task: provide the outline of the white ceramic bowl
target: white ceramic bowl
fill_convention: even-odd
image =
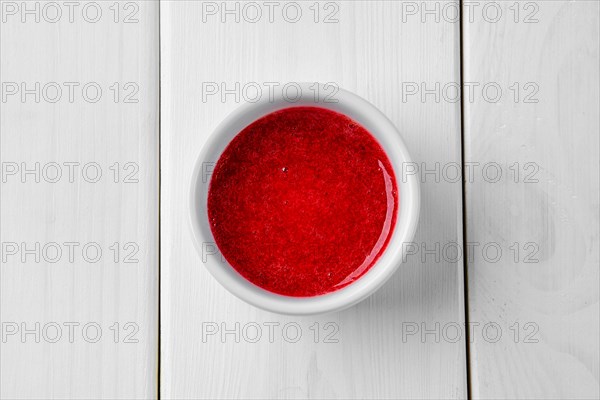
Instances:
[[[318,91],[314,84],[298,84],[302,91],[297,97],[295,89],[270,96],[266,96],[257,102],[244,104],[237,109],[219,125],[201,150],[193,172],[189,202],[191,227],[196,245],[203,262],[214,277],[230,292],[246,302],[268,311],[292,315],[308,315],[336,311],[352,306],[377,291],[394,273],[400,265],[406,246],[402,245],[411,241],[417,228],[420,206],[420,196],[418,180],[415,175],[401,176],[402,167],[412,160],[398,131],[388,118],[371,104],[357,95],[341,89],[334,94],[335,87],[320,85]],[[333,110],[346,115],[362,125],[376,138],[387,154],[394,169],[399,193],[399,213],[393,233],[386,249],[374,266],[355,282],[335,292],[313,297],[291,297],[275,294],[258,287],[240,275],[222,256],[218,250],[208,222],[207,202],[211,171],[226,147],[235,136],[254,121],[274,111],[297,106],[315,106]]]

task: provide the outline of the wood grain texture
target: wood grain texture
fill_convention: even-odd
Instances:
[[[460,163],[460,112],[458,103],[421,102],[419,97],[402,100],[403,82],[457,82],[459,78],[459,40],[457,23],[422,24],[417,18],[402,22],[401,2],[379,1],[335,1],[337,23],[323,23],[325,2],[318,2],[322,14],[316,24],[310,2],[300,2],[304,17],[297,23],[286,22],[281,15],[282,1],[272,23],[264,20],[252,24],[241,14],[239,24],[231,14],[221,23],[222,12],[203,14],[202,2],[161,2],[162,167],[161,340],[161,397],[169,399],[200,398],[362,398],[466,398],[465,336],[453,342],[432,334],[403,337],[403,331],[417,327],[435,331],[436,326],[464,323],[462,261],[421,262],[420,254],[408,259],[389,283],[369,299],[348,310],[319,317],[295,318],[266,313],[242,302],[222,288],[205,269],[189,235],[187,205],[191,171],[201,148],[214,127],[245,98],[229,94],[223,102],[219,94],[202,99],[206,83],[225,84],[227,89],[254,83],[266,90],[264,82],[331,82],[365,97],[384,112],[399,128],[416,162]],[[432,248],[437,243],[462,243],[461,182],[431,182],[422,185],[422,215],[415,242]],[[297,327],[302,328],[302,335],[295,344],[286,339],[294,338]],[[260,327],[262,335],[254,344],[256,325]],[[321,336],[315,341],[316,322]],[[218,332],[207,336],[207,327]],[[224,328],[234,332],[222,336]],[[274,326],[271,340],[268,326]],[[281,331],[288,324],[287,336]]]
[[[4,399],[31,398],[147,399],[157,397],[158,231],[158,3],[152,1],[128,2],[98,2],[101,14],[86,2],[76,2],[71,21],[68,7],[57,1],[63,15],[57,18],[56,9],[43,8],[48,2],[12,2],[18,10],[4,8],[9,2],[3,1],[1,32],[1,79],[3,86],[1,109],[1,152],[3,175],[1,190],[1,220],[2,264],[0,269],[2,338],[1,351],[0,397]],[[35,92],[21,97],[21,83]],[[37,174],[22,175],[23,168],[39,170]],[[13,96],[11,82],[16,82],[19,92]],[[72,82],[73,94],[71,98],[65,82]],[[119,242],[120,253],[115,257],[114,242]],[[23,14],[21,7],[25,7],[37,14]],[[111,6],[120,10],[116,22]],[[85,96],[81,93],[84,86],[91,83]],[[103,91],[96,103],[97,86]],[[96,248],[102,249],[101,257],[97,261]],[[21,336],[25,328],[35,332]],[[95,183],[97,170],[103,175]],[[57,85],[63,91],[58,99]],[[130,23],[122,23],[128,15]]]
[[[473,397],[480,398],[598,399],[599,395],[599,192],[599,3],[594,1],[535,1],[526,9],[519,3],[521,14],[516,23],[513,2],[500,3],[503,18],[493,24],[477,16],[473,23],[464,24],[464,61],[465,81],[480,83],[479,90],[487,83],[494,82],[505,91],[498,102],[492,88],[487,99],[480,94],[465,105],[465,141],[467,162],[485,164],[496,163],[502,167],[503,177],[496,182],[494,166],[485,180],[480,173],[467,187],[467,213],[468,241],[481,244],[468,268],[470,321],[482,325],[494,323],[501,328],[501,337],[497,340],[496,328],[490,328],[487,337],[477,334],[471,347]],[[494,243],[504,251],[499,259],[492,250],[486,260],[480,250],[485,243]],[[515,99],[515,82],[520,86],[520,99]]]

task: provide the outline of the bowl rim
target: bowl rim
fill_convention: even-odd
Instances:
[[[202,262],[217,281],[226,289],[240,299],[259,308],[276,313],[290,315],[313,315],[342,310],[360,302],[374,293],[393,275],[403,262],[408,243],[413,239],[418,223],[420,208],[420,190],[416,174],[404,174],[404,165],[413,161],[400,134],[394,125],[382,112],[369,102],[356,94],[330,84],[312,83],[296,83],[295,87],[300,89],[297,97],[290,98],[283,90],[253,102],[247,102],[237,107],[214,129],[205,142],[196,160],[192,174],[189,196],[189,223],[194,243]],[[308,106],[326,108],[346,115],[366,128],[379,142],[392,164],[399,194],[399,203],[397,220],[387,247],[373,266],[356,281],[338,290],[323,295],[310,297],[291,297],[270,292],[257,286],[243,277],[227,262],[218,249],[208,222],[207,198],[210,181],[208,167],[214,166],[231,140],[244,128],[262,116],[287,108]],[[336,96],[331,97],[332,86]]]

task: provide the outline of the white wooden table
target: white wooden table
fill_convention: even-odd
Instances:
[[[451,398],[596,399],[600,397],[599,54],[599,3],[595,1],[328,1],[81,1],[1,1],[0,6],[0,151],[2,172],[0,184],[0,323],[0,399],[44,398],[287,399],[447,399]],[[397,125],[416,162],[397,174],[417,173],[422,187],[421,223],[409,253],[396,275],[375,295],[347,311],[313,317],[288,317],[257,310],[228,293],[208,273],[195,249],[187,225],[187,195],[193,163],[214,126],[244,101],[297,82],[327,82],[354,92],[376,105]]]

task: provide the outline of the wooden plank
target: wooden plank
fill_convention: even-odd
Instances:
[[[375,104],[397,125],[418,164],[460,163],[460,103],[438,102],[430,95],[424,103],[415,91],[424,82],[457,82],[459,78],[459,27],[457,22],[424,23],[403,11],[403,2],[377,1],[317,2],[318,16],[315,23],[314,2],[298,2],[303,16],[295,23],[297,7],[289,2],[277,2],[272,15],[262,2],[257,3],[263,16],[237,2],[162,2],[161,6],[162,201],[161,264],[162,305],[161,388],[163,398],[379,398],[466,398],[465,335],[454,340],[442,327],[463,325],[464,319],[462,260],[434,260],[434,255],[422,262],[420,253],[409,257],[392,280],[375,295],[347,311],[316,317],[286,317],[261,311],[233,297],[211,277],[195,250],[188,227],[187,199],[192,169],[202,145],[216,125],[243,101],[255,94],[244,94],[243,88],[260,87],[267,96],[269,83],[279,83],[278,90],[287,82],[331,82],[358,94]],[[462,243],[461,182],[423,182],[422,216],[415,243],[433,249],[436,243]],[[263,335],[253,344],[257,324]],[[303,334],[294,344],[295,331],[299,326]],[[223,88],[234,92],[223,96]],[[424,330],[434,331],[421,337]]]
[[[465,101],[465,134],[466,162],[479,164],[471,182],[466,186],[468,242],[478,243],[468,270],[470,320],[477,325],[471,348],[473,398],[574,398],[599,398],[599,197],[599,52],[599,3],[594,1],[536,1],[531,2],[504,2],[487,5],[489,14],[482,14],[485,1],[474,10],[472,23],[464,23],[464,79],[475,88],[473,101]],[[487,243],[489,254],[482,250]],[[497,170],[504,174],[497,179]]]
[[[158,5],[156,1],[122,2],[2,2],[1,34],[1,146],[2,168],[1,199],[1,318],[2,324],[0,397],[8,399],[27,398],[152,398],[157,396],[158,296]]]

